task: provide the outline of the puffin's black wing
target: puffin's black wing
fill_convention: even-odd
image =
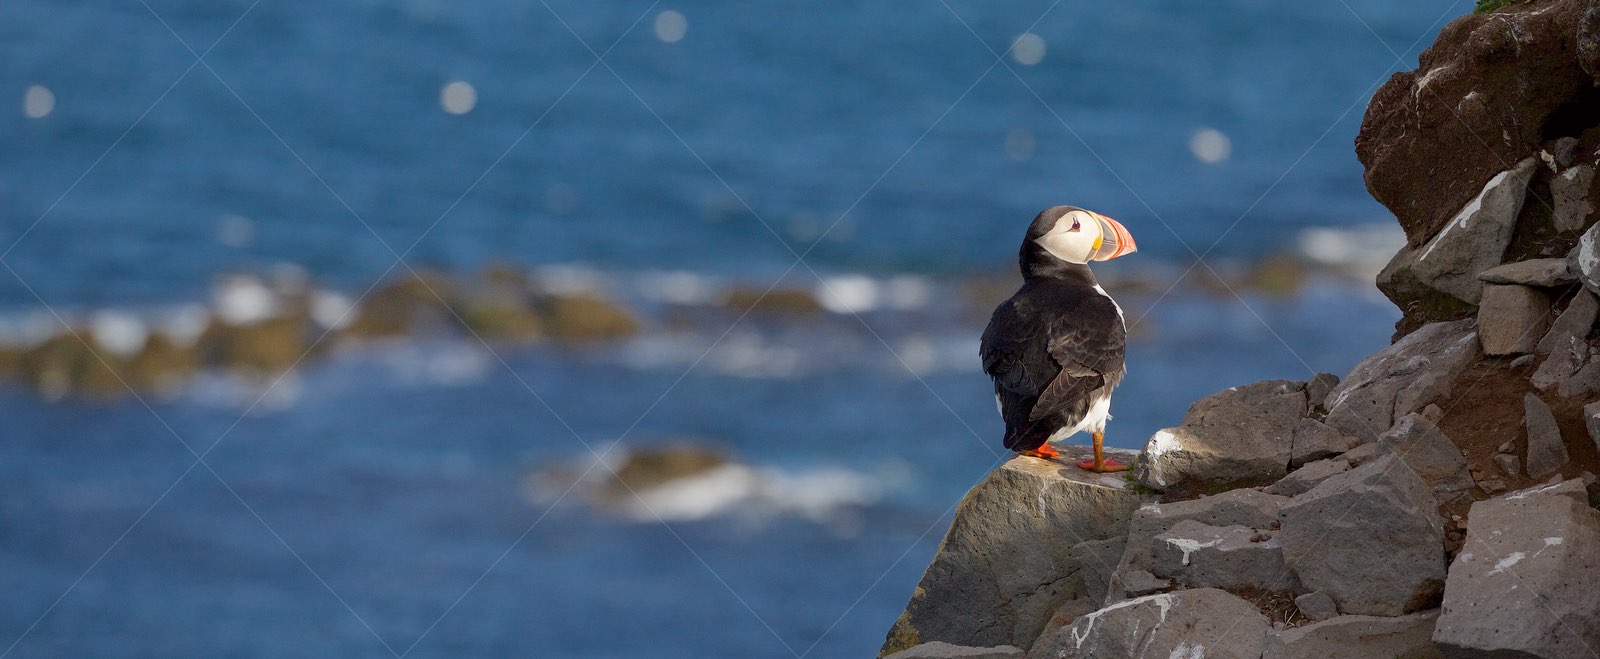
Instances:
[[[1034,300],[1024,291],[998,306],[982,339],[980,351],[984,369],[994,381],[996,397],[1007,427],[1005,446],[1016,451],[1035,448],[1059,427],[1077,424],[1088,413],[1094,392],[1109,383],[1114,385],[1122,378],[1126,332],[1117,307],[1110,297],[1088,288],[1083,294],[1055,300]]]

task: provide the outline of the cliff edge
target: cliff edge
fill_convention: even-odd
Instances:
[[[1456,19],[1421,57],[1419,69],[1394,75],[1372,98],[1356,144],[1369,192],[1392,211],[1409,239],[1376,283],[1404,312],[1393,344],[1369,356],[1342,378],[1323,373],[1304,381],[1269,381],[1234,387],[1193,403],[1180,424],[1151,436],[1127,478],[1091,474],[1024,456],[1002,465],[963,499],[949,532],[879,654],[895,658],[994,657],[1600,657],[1600,472],[1600,180],[1600,0],[1534,0]]]

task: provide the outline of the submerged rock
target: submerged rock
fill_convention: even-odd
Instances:
[[[1119,602],[1079,617],[1070,625],[1059,629],[1040,639],[1030,656],[1062,659],[1121,657],[1240,659],[1260,659],[1270,622],[1250,602],[1219,589],[1195,589],[1152,595]]]
[[[1399,615],[1427,607],[1444,582],[1443,528],[1436,512],[1437,504],[1425,482],[1392,455],[1378,458],[1351,471],[1331,476],[1313,489],[1292,499],[1282,510],[1282,528],[1276,536],[1297,576],[1307,588],[1326,592],[1345,614]]]
[[[1587,494],[1581,481],[1575,479],[1559,485],[1530,489],[1474,504],[1470,512],[1465,544],[1451,567],[1444,591],[1443,611],[1432,639],[1449,656],[1483,656],[1572,657],[1593,656],[1600,638],[1600,574],[1600,513],[1587,505]]]
[[[633,335],[639,331],[639,322],[630,311],[619,305],[596,295],[583,293],[553,295],[545,300],[543,306],[543,319],[549,335],[557,340],[567,342],[581,342],[616,339]]]
[[[885,655],[931,641],[943,641],[963,646],[990,647],[1002,644],[1030,647],[1055,612],[1067,603],[1090,596],[1078,574],[1086,570],[1109,571],[1118,558],[1074,549],[1082,544],[1122,536],[1141,499],[1119,474],[1094,474],[1069,465],[1087,454],[1087,447],[1069,446],[1061,463],[1020,456],[1005,462],[965,496],[938,551],[915,590],[905,612],[890,631],[880,654]],[[1131,452],[1111,450],[1120,459],[1132,459]]]

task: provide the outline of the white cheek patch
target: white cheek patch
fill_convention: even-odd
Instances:
[[[1089,259],[1093,250],[1093,236],[1084,231],[1073,232],[1054,230],[1041,237],[1036,241],[1052,255],[1062,260],[1075,263],[1086,263]]]

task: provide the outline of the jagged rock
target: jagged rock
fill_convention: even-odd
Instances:
[[[1580,238],[1574,253],[1574,265],[1582,282],[1587,289],[1596,295],[1600,295],[1600,224],[1596,224],[1588,229]]]
[[[1375,441],[1374,442],[1361,445],[1341,456],[1347,463],[1351,467],[1358,467],[1371,461],[1377,457],[1377,445]]]
[[[1550,190],[1553,202],[1552,213],[1552,222],[1557,230],[1563,232],[1575,232],[1584,228],[1586,219],[1595,210],[1588,196],[1594,178],[1595,170],[1592,165],[1584,164],[1571,167],[1551,178],[1550,183]]]
[[[1547,294],[1530,286],[1489,284],[1483,287],[1482,298],[1477,317],[1477,327],[1482,349],[1486,355],[1497,356],[1530,353],[1550,326],[1551,303]]]
[[[1309,419],[1301,419],[1293,431],[1289,463],[1290,469],[1297,469],[1307,463],[1332,457],[1339,455],[1360,444],[1359,440],[1345,435],[1321,422]]]
[[[1378,455],[1394,454],[1432,488],[1437,501],[1446,501],[1453,495],[1468,491],[1475,485],[1467,469],[1467,461],[1455,444],[1436,426],[1417,414],[1410,414],[1400,419],[1394,427],[1379,437]]]
[[[1564,384],[1569,391],[1579,388],[1567,383],[1578,375],[1586,363],[1590,361],[1594,352],[1586,342],[1576,337],[1568,335],[1560,337],[1554,348],[1530,378],[1530,383],[1542,391],[1560,390]]]
[[[1367,357],[1329,394],[1326,406],[1329,411],[1326,424],[1363,442],[1370,442],[1394,424],[1396,419],[1447,396],[1455,379],[1478,355],[1478,341],[1471,319],[1451,322],[1428,324],[1381,351]]]
[[[1301,595],[1295,598],[1296,609],[1304,616],[1314,621],[1327,620],[1338,615],[1336,603],[1325,593],[1318,591]]]
[[[1561,436],[1559,426],[1550,408],[1536,394],[1528,393],[1524,397],[1525,409],[1525,420],[1528,436],[1527,446],[1526,469],[1529,476],[1536,479],[1544,478],[1554,473],[1568,462],[1569,457]]]
[[[1150,572],[1143,570],[1132,570],[1120,575],[1122,591],[1128,597],[1140,597],[1170,589],[1172,585],[1170,581],[1157,577]]]
[[[1443,597],[1443,610],[1432,639],[1450,657],[1591,657],[1600,646],[1600,590],[1593,586],[1600,581],[1600,513],[1587,506],[1587,494],[1580,480],[1574,479],[1564,484],[1531,489],[1474,504],[1469,514],[1466,541],[1450,570]]]
[[[1181,487],[1198,490],[1252,482],[1269,482],[1285,475],[1290,459],[1292,431],[1307,411],[1304,383],[1275,380],[1234,387],[1200,400],[1191,405],[1180,426],[1159,431],[1149,439],[1136,465],[1137,477],[1147,486],[1159,490]]]
[[[1586,363],[1574,373],[1557,384],[1557,394],[1563,398],[1574,398],[1585,397],[1593,393],[1600,392],[1600,352],[1591,348],[1586,359]]]
[[[1537,355],[1531,354],[1525,354],[1517,357],[1509,362],[1509,367],[1513,369],[1520,369],[1535,365],[1538,359]]]
[[[1084,555],[1073,550],[1082,543],[1122,536],[1141,498],[1119,474],[1093,474],[1068,465],[1089,455],[1086,446],[1062,446],[1065,459],[1060,463],[1024,457],[1010,459],[969,492],[958,506],[954,521],[901,616],[890,631],[880,654],[889,654],[929,641],[943,641],[965,646],[986,647],[1008,644],[1026,648],[1036,639],[1050,617],[1063,603],[1088,595],[1078,573],[1093,564],[1097,570],[1109,570],[1117,556]],[[1132,460],[1131,451],[1109,450],[1118,459]]]
[[[1267,591],[1295,591],[1299,585],[1284,561],[1282,548],[1270,535],[1250,527],[1238,525],[1221,527],[1208,525],[1192,520],[1183,520],[1169,530],[1155,537],[1149,571],[1156,576],[1190,586],[1228,589],[1255,588]]]
[[[1286,557],[1305,588],[1324,591],[1337,602],[1342,613],[1372,615],[1398,615],[1424,608],[1441,586],[1445,577],[1442,552],[1443,528],[1436,512],[1437,503],[1424,481],[1389,454],[1345,473],[1334,475],[1282,507],[1282,528],[1275,538],[1283,545]]]
[[[1321,415],[1325,415],[1327,410],[1323,407],[1328,395],[1340,382],[1339,376],[1329,373],[1318,373],[1306,383],[1305,389],[1308,402],[1313,411]]]
[[[1394,301],[1404,307],[1407,301],[1425,297],[1431,289],[1472,305],[1479,304],[1484,284],[1478,279],[1481,273],[1500,264],[1512,239],[1518,214],[1526,197],[1526,188],[1537,169],[1537,160],[1530,157],[1518,162],[1516,166],[1489,179],[1478,196],[1465,204],[1424,246],[1404,249],[1387,265],[1379,277],[1378,286]]]
[[[1189,520],[1216,527],[1241,526],[1257,529],[1267,529],[1278,521],[1280,507],[1289,499],[1249,489],[1239,489],[1196,499],[1171,503],[1152,503],[1141,506],[1134,513],[1127,527],[1127,544],[1111,583],[1108,601],[1120,600],[1129,595],[1126,576],[1136,571],[1147,570],[1154,562],[1158,546],[1157,536],[1169,531],[1182,522]]]
[[[1417,70],[1394,75],[1372,96],[1355,145],[1370,193],[1394,213],[1412,245],[1419,245],[1435,234],[1494,176],[1509,164],[1536,152],[1551,136],[1552,119],[1584,98],[1595,80],[1581,68],[1579,29],[1589,3],[1572,1],[1548,3],[1520,3],[1491,14],[1470,14],[1452,21],[1420,57]]]
[[[1491,268],[1481,273],[1478,278],[1487,284],[1528,286],[1549,288],[1568,285],[1577,282],[1577,276],[1567,258],[1542,258],[1510,263]]]
[[[1584,418],[1587,431],[1596,446],[1598,452],[1600,452],[1600,401],[1586,405],[1583,409]]]
[[[1300,627],[1273,632],[1268,635],[1263,659],[1367,659],[1379,657],[1391,657],[1409,659],[1430,659],[1444,656],[1434,646],[1431,638],[1439,615],[1439,611],[1426,611],[1400,617],[1340,616]]]
[[[1589,334],[1600,314],[1600,298],[1584,289],[1578,291],[1566,309],[1563,311],[1537,345],[1536,352],[1541,355],[1547,355],[1559,348],[1567,346],[1570,340],[1574,338],[1580,341]]]
[[[926,643],[889,655],[884,659],[1022,659],[1024,652],[1017,647],[1006,645],[991,647],[970,647],[954,645],[938,641]]]
[[[1349,470],[1352,466],[1348,460],[1342,457],[1338,457],[1309,463],[1294,471],[1279,481],[1263,489],[1265,493],[1282,496],[1293,497],[1310,490],[1324,480],[1332,476]]]
[[[1493,461],[1498,469],[1509,478],[1516,479],[1521,477],[1521,461],[1518,456],[1510,454],[1497,454],[1493,457]]]
[[[1490,495],[1495,495],[1508,489],[1505,481],[1498,479],[1485,479],[1477,483],[1480,488],[1486,493]]]
[[[1260,659],[1270,624],[1254,605],[1232,594],[1216,589],[1194,589],[1146,596],[1116,603],[1078,618],[1071,624],[1042,637],[1033,650],[1031,656],[1063,659],[1122,657],[1236,659]]]

